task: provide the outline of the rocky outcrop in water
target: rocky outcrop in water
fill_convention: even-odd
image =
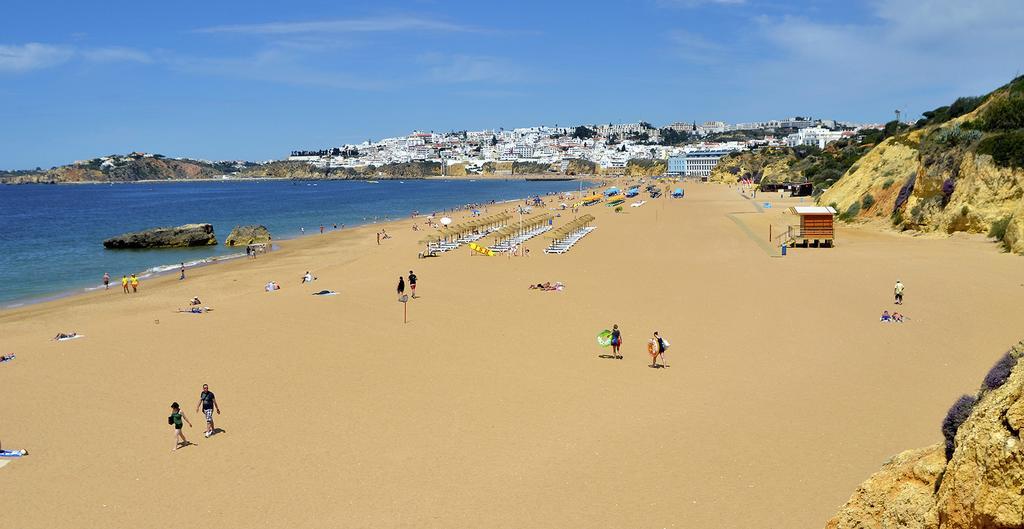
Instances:
[[[217,241],[211,224],[187,224],[182,226],[172,227],[163,227],[123,234],[103,241],[104,248],[112,249],[128,249],[169,248],[216,245]]]
[[[1024,354],[1024,340],[1011,348],[988,373],[977,395],[961,397],[953,407],[942,426],[948,443],[905,452],[897,456],[859,487],[852,497],[826,525],[826,529],[1001,529],[1024,527],[1024,443],[1021,439],[1021,430],[1024,426],[1024,364],[1018,361]]]
[[[271,234],[265,226],[261,225],[248,225],[246,226],[236,226],[231,232],[225,241],[225,246],[245,246],[250,244],[263,243],[267,243],[271,241]]]

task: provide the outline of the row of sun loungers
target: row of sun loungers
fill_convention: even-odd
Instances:
[[[512,251],[516,247],[526,241],[551,229],[553,226],[545,224],[506,240],[489,247],[491,251],[500,253]]]
[[[459,248],[461,245],[476,241],[484,237],[493,232],[496,228],[491,228],[475,233],[470,233],[451,241],[440,241],[437,243],[428,244],[428,252],[432,254],[442,253]]]
[[[550,253],[561,254],[566,252],[580,240],[596,228],[595,226],[589,226],[579,229],[563,239],[554,242],[543,251],[546,253]]]

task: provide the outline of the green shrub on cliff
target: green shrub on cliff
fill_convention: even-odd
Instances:
[[[1005,131],[1024,128],[1024,94],[1013,93],[992,101],[982,113],[981,120],[981,125],[985,131]]]
[[[849,221],[856,217],[860,213],[861,209],[861,205],[859,202],[855,202],[843,213],[839,216],[840,220]]]
[[[995,221],[990,225],[990,229],[988,233],[988,236],[1000,241],[1004,238],[1012,217],[1008,216]]]
[[[861,204],[861,208],[864,210],[868,210],[875,202],[874,195],[868,194],[863,197]]]
[[[977,153],[991,155],[997,165],[1005,167],[1024,167],[1024,129],[1010,132],[991,134],[982,139],[977,146]]]

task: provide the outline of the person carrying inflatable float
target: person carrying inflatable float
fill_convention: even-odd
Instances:
[[[652,363],[650,367],[655,368],[662,367],[666,367],[664,355],[665,352],[670,345],[668,341],[660,337],[658,332],[654,331],[654,337],[648,341],[648,352],[652,359]],[[661,358],[661,366],[658,365],[657,361],[659,354]]]

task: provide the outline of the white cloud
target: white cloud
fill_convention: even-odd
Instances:
[[[86,60],[94,62],[122,62],[153,63],[152,57],[147,53],[136,49],[119,47],[109,47],[107,48],[100,48],[83,50],[81,54]]]
[[[421,57],[421,62],[427,65],[427,71],[431,80],[440,82],[455,83],[487,82],[502,83],[516,82],[522,79],[522,74],[518,68],[499,58],[482,56],[458,55],[447,56],[435,54],[429,54]]]
[[[154,61],[146,52],[130,48],[120,47],[109,47],[78,49],[69,46],[35,43],[28,43],[20,45],[0,45],[0,72],[23,72],[48,68],[78,60],[82,60],[94,63],[132,62],[139,63],[149,63]]]
[[[668,39],[674,46],[676,55],[692,63],[699,64],[715,64],[721,61],[726,51],[723,46],[700,35],[684,30],[675,30],[668,35]]]
[[[839,86],[925,87],[941,83],[967,91],[973,86],[994,86],[1008,80],[1024,63],[1024,12],[1013,0],[980,0],[968,3],[955,0],[934,0],[930,2],[915,0],[877,0],[871,4],[873,17],[861,24],[830,24],[799,17],[760,18],[760,34],[781,52],[771,62],[771,68],[782,75],[813,76],[818,79],[831,78]]]
[[[61,64],[71,59],[74,54],[72,49],[61,46],[37,43],[28,43],[20,45],[0,45],[0,72],[21,72],[51,67]]]
[[[195,74],[220,76],[245,80],[270,82],[293,85],[316,86],[340,89],[371,90],[380,90],[390,88],[392,83],[337,71],[329,68],[307,65],[303,63],[303,54],[298,54],[282,49],[273,49],[257,53],[250,56],[217,58],[168,55],[161,59],[172,69],[183,72]]]
[[[455,32],[473,32],[478,30],[467,26],[425,18],[404,16],[350,19],[342,19],[317,21],[275,22],[256,24],[224,25],[197,29],[198,33],[212,33],[254,35],[284,35],[322,33],[351,33],[413,31]]]

